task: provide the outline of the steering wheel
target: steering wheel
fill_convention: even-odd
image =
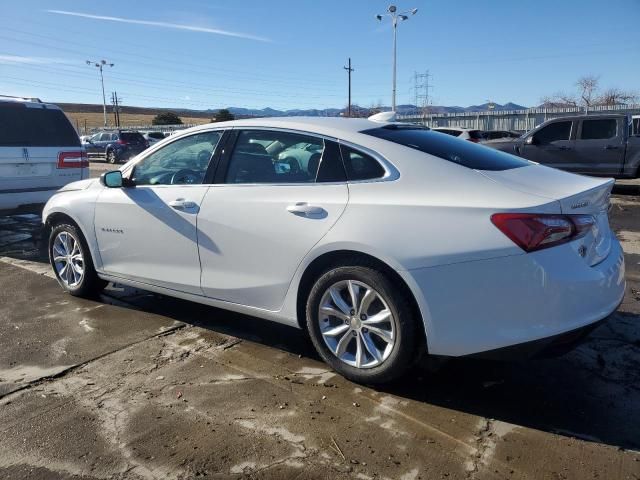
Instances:
[[[181,169],[173,174],[171,177],[170,184],[195,184],[200,182],[201,175],[197,172],[193,170],[189,169]]]

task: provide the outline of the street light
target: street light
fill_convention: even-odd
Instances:
[[[100,60],[99,62],[95,62],[87,59],[86,64],[90,66],[94,66],[98,68],[100,73],[101,86],[102,88],[103,104],[104,126],[107,126],[106,101],[105,91],[104,87],[103,68],[106,66],[113,67],[114,65],[113,63],[109,63],[105,60]]]
[[[398,21],[404,21],[409,19],[409,15],[415,15],[419,9],[415,8],[410,10],[398,13],[396,5],[390,5],[387,10],[387,13],[380,15],[376,15],[377,21],[382,21],[383,16],[388,16],[391,18],[393,27],[393,76],[392,99],[392,111],[396,111],[396,79],[397,35],[397,29]]]

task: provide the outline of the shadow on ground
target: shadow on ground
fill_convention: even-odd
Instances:
[[[434,371],[416,367],[402,380],[378,389],[396,395],[463,412],[562,435],[572,436],[627,449],[640,449],[640,342],[639,315],[619,312],[591,333],[585,342],[571,353],[559,358],[511,363],[504,363],[473,359],[453,359]],[[223,315],[216,309],[143,291],[111,285],[102,301],[113,304],[113,299],[121,300],[124,307],[158,314],[199,327],[307,357],[318,359],[310,343],[302,331],[243,315],[227,312]],[[22,218],[8,217],[0,218],[0,255],[46,263],[46,251],[38,243],[39,219],[28,216]]]

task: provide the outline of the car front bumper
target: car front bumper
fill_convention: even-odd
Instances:
[[[625,289],[624,258],[619,242],[612,233],[611,249],[606,259],[595,266],[588,266],[571,244],[564,245],[532,253],[405,271],[405,278],[416,294],[425,325],[429,353],[437,355],[458,356],[476,354],[548,339],[589,326],[609,316],[622,301]]]

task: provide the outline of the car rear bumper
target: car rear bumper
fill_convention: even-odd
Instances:
[[[594,324],[611,314],[621,302],[625,292],[624,260],[620,244],[612,233],[611,249],[607,258],[596,266],[589,266],[570,243],[534,253],[407,271],[407,281],[416,293],[425,324],[429,352],[437,355],[460,356],[480,353],[552,338]]]

